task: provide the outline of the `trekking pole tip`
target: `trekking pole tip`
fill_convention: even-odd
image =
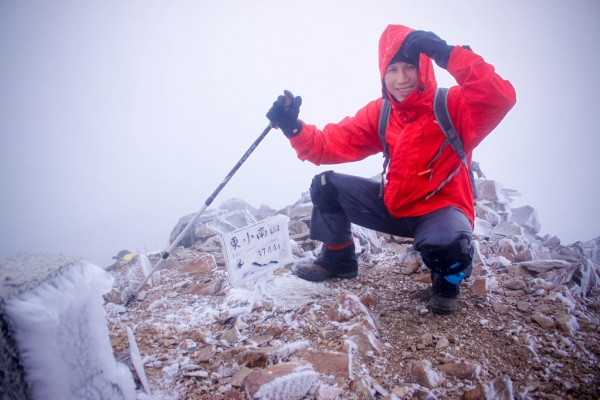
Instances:
[[[135,293],[131,293],[133,294],[130,294],[128,299],[124,306],[127,307],[131,302],[135,301],[135,297],[136,297]]]

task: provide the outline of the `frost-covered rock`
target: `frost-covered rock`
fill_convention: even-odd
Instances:
[[[181,240],[179,245],[187,248],[199,241],[206,241],[207,239],[216,235],[222,235],[245,227],[257,223],[256,219],[247,209],[228,212],[227,210],[206,210],[204,214],[199,217],[195,224]],[[170,238],[170,243],[173,243],[179,235],[191,221],[195,214],[191,214],[181,218],[173,229]]]
[[[511,214],[510,221],[516,223],[522,227],[524,227],[529,233],[534,234],[538,233],[541,229],[541,225],[538,218],[538,214],[536,210],[532,207],[527,205],[520,207],[511,209]]]
[[[318,375],[310,366],[300,363],[286,363],[269,367],[263,370],[256,370],[249,374],[245,382],[245,388],[248,395],[251,399],[270,400],[288,399],[291,400],[299,400],[303,398],[317,381]]]
[[[146,278],[152,269],[152,265],[146,255],[142,254],[136,256],[129,262],[121,261],[114,264],[106,269],[114,278],[114,282],[111,291],[104,296],[107,301],[117,304],[123,304],[127,302],[129,297]],[[153,275],[144,286],[142,289],[152,288],[154,279],[159,275]]]
[[[113,279],[107,272],[76,257],[35,253],[19,253],[14,256],[0,260],[0,272],[2,279],[0,283],[2,332],[2,384],[0,392],[2,398],[99,399],[132,399],[136,398],[135,387],[132,375],[128,368],[115,360],[110,342],[102,295],[111,289]],[[7,350],[12,350],[14,358],[5,357]]]
[[[220,210],[225,210],[229,212],[238,211],[243,211],[245,210],[249,212],[254,216],[258,215],[258,210],[254,207],[245,201],[241,199],[236,198],[232,198],[222,202],[219,207]]]

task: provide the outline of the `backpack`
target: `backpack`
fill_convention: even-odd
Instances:
[[[448,88],[437,88],[434,98],[433,105],[435,119],[445,135],[446,139],[435,156],[429,163],[426,169],[426,173],[430,171],[430,167],[437,158],[441,156],[443,149],[449,144],[457,154],[461,160],[461,164],[465,164],[469,172],[473,191],[474,201],[477,197],[475,183],[474,171],[469,164],[464,149],[462,141],[458,135],[450,117],[447,105]],[[384,186],[384,178],[390,159],[389,151],[385,137],[391,111],[391,102],[387,99],[383,99],[379,119],[378,130],[379,136],[384,148],[383,152],[384,160],[380,190],[380,198],[383,198]],[[430,198],[442,188],[446,184],[459,172],[461,165],[459,164],[458,168],[447,177],[434,191],[427,195],[426,199]]]

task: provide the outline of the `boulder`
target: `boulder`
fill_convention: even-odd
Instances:
[[[245,384],[245,389],[249,397],[253,399],[281,399],[298,400],[303,399],[311,388],[316,382],[318,378],[318,373],[313,370],[305,363],[285,363],[266,368],[262,370],[255,370],[246,377]]]
[[[527,205],[520,207],[511,209],[510,221],[515,223],[526,229],[527,232],[531,234],[535,234],[539,232],[541,228],[541,225],[538,218],[538,214],[536,210],[532,207]]]
[[[225,210],[229,212],[238,211],[242,211],[246,210],[254,216],[258,215],[258,210],[243,200],[235,198],[231,198],[222,202],[219,207],[220,210]]]

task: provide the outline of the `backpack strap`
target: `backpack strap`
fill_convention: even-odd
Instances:
[[[391,102],[387,99],[383,99],[380,111],[379,121],[378,128],[379,137],[384,149],[383,152],[384,161],[383,166],[383,170],[381,174],[381,181],[379,197],[383,198],[385,182],[385,176],[386,172],[390,159],[389,149],[385,137],[387,128],[389,121],[391,109]]]
[[[462,141],[458,135],[450,116],[447,104],[447,97],[449,89],[445,88],[437,88],[434,98],[434,110],[435,118],[444,134],[446,138],[435,157],[430,162],[427,167],[428,171],[436,159],[440,156],[445,146],[450,145],[460,158],[461,162],[456,170],[449,175],[437,188],[426,197],[426,200],[430,198],[452,179],[460,170],[463,163],[469,172],[471,181],[474,198],[476,198],[476,192],[473,172],[469,165]]]
[[[432,192],[425,198],[428,199],[436,193],[454,177],[460,170],[461,164],[465,164],[470,175],[474,198],[477,198],[476,194],[474,174],[473,170],[469,167],[468,162],[462,141],[458,135],[450,117],[447,105],[447,95],[449,90],[446,88],[437,88],[434,98],[433,104],[435,119],[446,137],[446,139],[438,151],[436,155],[427,166],[427,170],[429,170],[434,161],[441,156],[443,149],[449,144],[458,155],[461,161],[457,169],[453,172]],[[380,111],[378,130],[379,137],[383,147],[383,158],[384,156],[383,170],[381,174],[380,198],[383,198],[385,182],[385,176],[390,159],[389,149],[386,140],[386,132],[389,121],[391,109],[391,102],[387,99],[383,99]]]

